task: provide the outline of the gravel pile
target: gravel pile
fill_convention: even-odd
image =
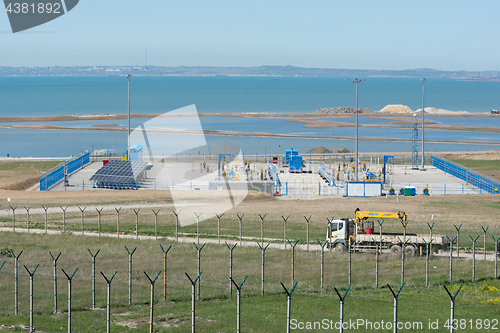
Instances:
[[[333,108],[320,108],[315,111],[315,113],[323,113],[330,114],[328,113],[339,114],[344,114],[355,113],[355,108],[349,107],[337,107]],[[360,113],[368,113],[372,112],[372,110],[367,108],[359,108]]]
[[[415,112],[413,110],[405,105],[397,104],[395,105],[388,105],[383,108],[380,112],[387,113],[396,113],[401,114],[399,113],[407,114],[411,114]]]

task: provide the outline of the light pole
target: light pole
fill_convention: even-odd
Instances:
[[[363,80],[357,78],[352,81],[352,82],[356,84],[356,109],[355,114],[356,112],[355,119],[355,181],[358,181],[358,112],[359,114],[358,107],[358,84],[363,82]]]
[[[127,156],[127,160],[130,161],[130,80],[133,76],[129,74],[127,75],[128,83],[128,137]]]
[[[424,145],[424,115],[425,113],[424,108],[425,88],[425,83],[426,79],[425,78],[421,78],[420,80],[422,83],[422,164],[421,171],[425,171],[425,164]]]

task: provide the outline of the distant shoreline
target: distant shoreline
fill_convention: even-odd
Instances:
[[[95,120],[102,120],[125,119],[129,118],[127,114],[92,114],[88,115],[69,115],[47,116],[10,117],[0,117],[0,123],[19,122],[45,122],[68,121]],[[332,113],[331,115],[327,113],[261,113],[256,112],[246,113],[238,113],[233,112],[229,113],[197,113],[201,117],[240,117],[263,118],[281,118],[285,117],[292,118],[318,118],[339,117],[354,117],[354,114],[348,114]],[[470,113],[468,114],[429,114],[430,117],[489,117],[498,118],[499,116],[488,113]],[[395,117],[407,118],[412,117],[412,114],[394,113],[387,113],[373,112],[371,113],[360,114],[360,117],[374,117],[378,118]],[[177,114],[173,115],[158,113],[148,113],[146,114],[131,114],[131,118],[137,119],[142,118],[169,117],[177,117],[184,116]],[[195,116],[194,115],[184,115],[186,116]]]
[[[115,123],[93,124],[84,128],[74,128],[53,124],[48,124],[43,122],[94,120],[128,119],[126,115],[95,114],[97,115],[61,116],[17,117],[6,117],[0,118],[0,123],[19,122],[34,122],[38,124],[27,124],[5,125],[0,127],[6,128],[40,130],[66,130],[89,131],[112,131],[123,132],[127,129],[117,128]],[[330,117],[322,113],[199,113],[199,117],[236,117],[267,118],[283,118],[284,121],[305,123],[303,127],[323,129],[332,128],[354,127],[354,123],[332,121],[323,119]],[[209,130],[199,131],[181,131],[173,129],[153,129],[152,132],[163,133],[183,133],[243,137],[264,137],[287,138],[316,139],[325,139],[321,136],[285,135],[263,132],[245,133],[241,132]],[[414,121],[414,117],[409,114],[367,113],[359,116],[362,117],[392,120],[392,124],[368,124],[360,125],[361,128],[384,128],[388,129],[401,128],[409,128]],[[443,125],[426,119],[426,130],[458,131],[500,134],[500,128],[494,127]],[[448,143],[498,145],[498,142],[490,141],[464,141],[432,140],[427,142]],[[131,118],[177,117],[182,116],[190,117],[197,114],[180,115],[158,114],[132,114]],[[408,139],[396,139],[373,137],[360,137],[360,141],[385,141],[412,142]],[[353,114],[332,114],[331,119],[353,117]],[[471,114],[465,115],[461,114],[456,116],[476,117],[495,116],[490,114],[480,115]],[[344,137],[334,136],[330,139],[341,140],[352,140],[352,137]],[[438,117],[455,117],[455,115],[431,115]],[[320,120],[310,118],[324,118]]]

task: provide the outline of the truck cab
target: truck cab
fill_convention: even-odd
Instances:
[[[346,218],[341,219],[329,221],[327,235],[326,234],[327,246],[328,248],[332,248],[339,252],[345,251],[349,243],[349,236],[355,234],[355,229],[354,220]]]

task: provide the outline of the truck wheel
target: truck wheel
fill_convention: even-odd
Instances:
[[[340,243],[336,244],[334,248],[335,252],[340,253],[345,252],[346,250],[346,248],[344,244]]]
[[[392,255],[401,255],[401,251],[402,251],[401,247],[398,245],[393,245],[392,247],[391,245],[390,251]]]
[[[405,255],[408,256],[415,256],[416,254],[416,248],[412,245],[407,245],[405,248]]]

